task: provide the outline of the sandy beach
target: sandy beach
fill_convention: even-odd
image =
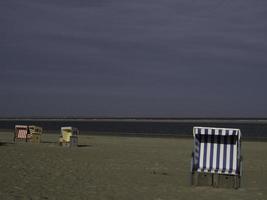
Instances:
[[[189,183],[189,174],[190,158],[192,147],[192,139],[172,138],[159,138],[137,137],[80,135],[78,148],[66,148],[58,146],[56,142],[59,135],[53,134],[43,134],[42,144],[20,143],[13,144],[12,140],[13,132],[0,132],[0,199],[102,199],[153,199],[157,200],[172,199],[253,199],[267,199],[267,159],[265,155],[267,151],[266,142],[243,142],[242,151],[244,158],[244,168],[243,185],[239,190],[230,189],[203,187],[191,187]]]

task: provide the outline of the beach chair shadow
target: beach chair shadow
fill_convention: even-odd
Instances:
[[[92,145],[88,145],[81,144],[79,145],[76,146],[80,148],[85,148],[92,147]]]
[[[43,141],[40,143],[47,144],[57,144],[57,142],[53,141]]]
[[[15,143],[7,142],[0,142],[0,146],[4,146],[13,145]]]

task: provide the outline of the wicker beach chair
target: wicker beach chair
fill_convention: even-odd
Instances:
[[[197,127],[194,127],[193,130],[194,142],[192,155],[191,162],[191,185],[207,185],[217,187],[228,187],[239,188],[241,183],[242,169],[241,142],[241,132],[239,129],[225,128]]]
[[[16,142],[16,140],[20,140],[21,141],[25,140],[25,142],[28,142],[31,138],[32,135],[30,134],[29,129],[27,125],[16,125],[15,128],[14,134],[13,141]]]
[[[29,131],[31,135],[31,142],[34,143],[40,143],[41,141],[41,137],[43,129],[42,128],[37,126],[32,125],[30,126],[29,127]]]
[[[62,146],[64,146],[73,147],[78,146],[78,138],[79,130],[77,128],[73,127],[61,127],[61,132],[59,140],[59,144]]]

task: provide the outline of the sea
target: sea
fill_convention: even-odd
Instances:
[[[192,137],[192,131],[194,126],[212,127],[229,128],[237,128],[241,130],[242,136],[243,138],[252,139],[267,139],[267,119],[202,119],[204,118],[198,119],[164,118],[7,118],[0,120],[0,129],[10,131],[14,130],[15,125],[32,125],[41,126],[44,132],[51,133],[55,133],[60,132],[60,127],[67,126],[77,127],[80,131],[81,134],[127,135],[149,136],[176,137]]]

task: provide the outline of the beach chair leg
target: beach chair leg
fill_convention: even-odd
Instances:
[[[190,184],[191,186],[196,185],[196,178],[197,174],[194,170],[194,153],[192,152],[191,158],[190,169],[190,173],[191,171],[190,176]]]
[[[213,187],[218,188],[219,186],[219,178],[218,174],[213,174]]]
[[[234,181],[234,188],[237,189],[240,187],[240,176],[235,176]]]
[[[239,187],[243,186],[242,185],[242,181],[243,171],[243,156],[241,156],[240,161],[240,171],[239,180],[240,178],[239,183]]]
[[[194,172],[193,177],[193,184],[194,186],[198,186],[199,184],[199,173],[198,172]]]
[[[243,172],[243,158],[241,155],[239,166],[239,171],[240,171],[239,175],[235,176],[235,186],[234,184],[235,189],[237,189],[241,187],[242,176]]]
[[[14,133],[13,142],[15,143],[16,142],[17,132],[15,129]]]
[[[195,184],[194,177],[195,174],[192,172],[190,174],[190,185],[193,186]]]
[[[197,175],[193,172],[191,173],[190,174],[190,185],[193,186],[195,185],[195,175]]]

